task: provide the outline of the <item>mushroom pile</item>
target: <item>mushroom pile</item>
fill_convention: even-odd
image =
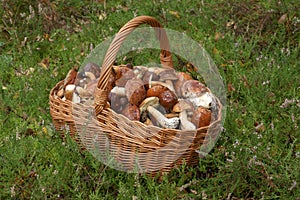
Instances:
[[[211,111],[216,103],[214,96],[204,84],[192,78],[188,73],[182,72],[177,72],[171,68],[148,67],[140,66],[134,66],[127,64],[128,65],[113,66],[111,74],[109,78],[107,87],[110,92],[108,97],[108,101],[111,109],[133,121],[139,121],[147,125],[152,125],[169,129],[194,130],[201,127],[208,126],[211,121],[212,115]],[[70,70],[64,81],[64,86],[56,93],[60,98],[69,100],[75,103],[82,103],[86,105],[92,105],[94,89],[98,82],[100,74],[99,67],[93,63],[88,63],[80,73],[75,69]]]

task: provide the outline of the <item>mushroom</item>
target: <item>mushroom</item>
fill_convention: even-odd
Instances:
[[[159,73],[159,81],[164,82],[168,85],[169,85],[169,87],[174,93],[175,91],[174,85],[172,81],[174,81],[178,80],[178,78],[174,69],[170,68],[168,68],[164,70]]]
[[[133,79],[127,81],[126,86],[125,84],[126,96],[130,103],[134,105],[139,106],[142,101],[146,98],[146,90],[144,86],[144,84],[142,80],[137,78],[133,78]]]
[[[173,107],[172,111],[178,113],[184,111],[182,110],[193,111],[194,107],[192,103],[189,101],[185,99],[179,99],[178,103],[176,103]]]
[[[148,68],[143,66],[134,66],[133,69],[133,71],[137,78],[142,78],[144,75],[148,70]]]
[[[85,65],[83,70],[85,71],[83,72],[90,72],[96,77],[94,78],[98,78],[100,75],[100,69],[98,65],[94,63],[90,62]]]
[[[188,99],[191,103],[192,102],[195,107],[199,107],[200,106],[206,108],[211,108],[211,106],[213,102],[213,97],[211,93],[210,92],[206,92],[200,96],[196,97],[192,97]]]
[[[159,103],[168,110],[174,106],[178,101],[178,99],[175,93],[165,86],[160,84],[158,84],[153,86],[147,90],[147,97],[158,97],[159,99]]]
[[[147,90],[147,97],[158,97],[159,95],[160,94],[164,91],[168,89],[167,87],[160,84],[157,84],[151,87]]]
[[[188,80],[192,80],[193,79],[188,73],[182,72],[178,72],[177,75],[178,79],[175,83],[174,86],[176,93],[179,96],[177,97],[181,97],[182,96],[181,91],[182,86],[184,82]]]
[[[99,82],[99,78],[94,80],[93,80],[86,84],[84,87],[89,93],[93,94],[96,86],[97,86],[98,80]]]
[[[194,125],[198,128],[204,127],[209,125],[211,120],[211,112],[210,110],[203,107],[198,107],[194,112],[192,118],[192,120],[191,120]]]
[[[64,95],[64,89],[62,88],[58,90],[56,94],[59,98],[62,98]]]
[[[173,80],[178,80],[178,78],[176,74],[176,71],[172,68],[163,68],[165,69],[158,74],[160,78],[159,79],[160,81]]]
[[[167,113],[163,115],[167,118],[179,117],[179,113],[177,113],[171,112],[173,113]]]
[[[147,110],[152,118],[158,122],[163,128],[172,129],[176,129],[178,126],[180,121],[178,117],[171,118],[167,118],[161,113],[152,106],[148,106],[147,109]]]
[[[159,80],[159,76],[155,73],[154,72],[146,71],[143,75],[142,79],[145,84],[148,84],[152,81],[157,81]]]
[[[78,93],[81,98],[91,97],[92,95],[92,93],[91,93],[87,90],[79,86],[76,87],[76,92]]]
[[[76,93],[74,91],[72,99],[73,104],[74,103],[80,103],[81,101],[81,100],[80,96]]]
[[[183,111],[179,113],[180,125],[180,129],[183,130],[195,130],[196,128],[196,126],[191,122],[187,119],[187,114],[186,110],[183,110]]]
[[[164,107],[169,111],[178,101],[178,99],[175,93],[172,91],[168,89],[164,91],[158,95],[159,100],[160,104]]]
[[[108,97],[109,103],[110,101],[111,109],[118,113],[122,112],[122,111],[127,104],[128,104],[128,100],[127,100],[126,96],[118,95],[117,93],[113,93],[111,92]]]
[[[133,69],[133,67],[132,63],[127,63],[126,66],[128,68]]]
[[[93,73],[88,71],[89,72],[85,72],[85,76],[89,78],[89,81],[92,81],[96,79],[96,77]]]
[[[113,66],[113,68],[112,68],[114,73],[116,74],[116,80],[120,79],[122,76],[130,71],[131,71],[133,70],[123,65],[121,66]]]
[[[73,92],[74,94],[75,88],[76,86],[74,84],[70,84],[66,86],[65,90],[64,95],[66,99],[71,101],[73,97]]]
[[[64,80],[64,86],[63,88],[65,89],[67,85],[72,84],[74,84],[77,76],[77,67],[75,67],[70,70],[68,72],[65,79]]]
[[[140,105],[139,107],[140,111],[140,117],[141,115],[140,120],[141,122],[145,122],[147,118],[147,108],[150,106],[156,107],[159,106],[159,98],[157,97],[149,97],[145,99],[144,99]]]
[[[114,93],[120,96],[126,96],[126,89],[123,87],[115,86],[110,92],[110,93]]]
[[[208,91],[205,85],[200,82],[196,80],[187,80],[189,81],[185,81],[182,86],[181,91],[182,96],[186,98],[191,98],[200,96],[204,93]]]
[[[175,92],[172,84],[164,83],[166,82],[154,81],[149,81],[149,88],[150,88],[156,85],[161,85],[165,87],[174,92]]]
[[[128,118],[129,119],[135,121],[139,121],[140,119],[140,112],[139,108],[135,105],[127,104],[127,106],[122,110],[122,114]]]
[[[115,74],[113,73],[111,73],[108,80],[107,87],[108,91],[110,92],[115,85]],[[98,83],[98,78],[97,81]]]
[[[119,86],[124,87],[126,84],[128,80],[132,79],[136,76],[132,70],[129,71],[125,73],[118,79],[116,79],[115,84],[117,86]]]

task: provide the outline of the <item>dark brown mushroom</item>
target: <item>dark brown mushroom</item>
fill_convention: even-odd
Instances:
[[[74,84],[77,76],[77,67],[75,67],[70,70],[69,71],[67,74],[65,79],[64,80],[64,86],[63,88],[65,89],[67,85],[72,84]]]
[[[168,88],[162,85],[158,84],[153,86],[147,90],[147,97],[157,97],[164,91],[168,89]]]
[[[202,107],[198,107],[194,112],[192,118],[192,120],[191,120],[194,125],[198,128],[204,127],[209,125],[211,121],[211,111],[208,109]]]
[[[135,121],[139,121],[140,119],[140,112],[139,108],[135,105],[127,104],[127,106],[122,110],[122,114],[128,118],[129,119]]]
[[[125,86],[126,96],[130,103],[134,105],[139,106],[142,101],[146,98],[146,90],[144,86],[144,84],[142,80],[137,78],[133,78],[133,79],[127,81],[126,85]]]
[[[171,107],[172,109],[173,107],[178,101],[178,99],[175,93],[168,89],[164,91],[158,95],[159,101],[159,102],[163,107],[167,109],[167,111],[170,111]]]

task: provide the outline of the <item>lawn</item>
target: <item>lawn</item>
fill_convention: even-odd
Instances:
[[[289,0],[284,1],[254,0],[207,1],[183,0],[174,1],[160,0],[141,2],[128,0],[120,1],[39,0],[31,1],[2,0],[0,12],[1,19],[0,26],[0,152],[0,199],[296,199],[300,199],[300,66],[299,58],[300,34],[300,5],[297,1]],[[149,15],[159,20],[166,28],[184,33],[202,45],[210,55],[218,68],[226,87],[226,116],[223,131],[213,150],[194,167],[183,166],[170,172],[160,180],[143,175],[122,172],[108,167],[97,161],[88,151],[81,151],[77,144],[68,136],[64,141],[53,127],[49,109],[49,93],[56,83],[64,79],[68,71],[75,66],[80,66],[92,49],[107,38],[113,36],[128,20],[141,15]],[[141,53],[131,52],[125,57],[118,59],[118,63],[132,63],[138,65],[146,59],[151,60],[154,54],[150,52]],[[187,63],[177,62],[178,67]]]

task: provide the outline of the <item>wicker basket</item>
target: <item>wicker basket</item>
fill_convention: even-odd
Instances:
[[[50,112],[56,130],[61,131],[63,136],[67,132],[84,148],[90,151],[100,160],[106,164],[112,166],[112,161],[117,162],[112,167],[126,171],[134,171],[140,173],[147,173],[152,175],[161,174],[168,172],[175,167],[183,164],[194,165],[198,163],[199,156],[196,151],[203,145],[207,145],[208,134],[208,130],[219,130],[221,122],[222,108],[220,101],[216,98],[217,104],[215,113],[209,126],[187,131],[171,129],[164,129],[154,126],[149,126],[137,121],[132,121],[122,115],[115,112],[108,107],[108,94],[107,85],[108,81],[116,55],[121,45],[128,35],[137,27],[142,24],[147,24],[153,27],[160,42],[161,51],[160,56],[161,64],[169,67],[173,67],[171,55],[169,51],[169,43],[165,32],[161,25],[156,19],[146,16],[141,16],[133,19],[123,26],[112,42],[105,56],[101,70],[100,79],[94,93],[94,106],[90,107],[79,103],[75,104],[70,101],[58,98],[55,94],[62,85],[63,81],[59,82],[50,92]],[[216,135],[209,135],[210,139],[218,136]]]

